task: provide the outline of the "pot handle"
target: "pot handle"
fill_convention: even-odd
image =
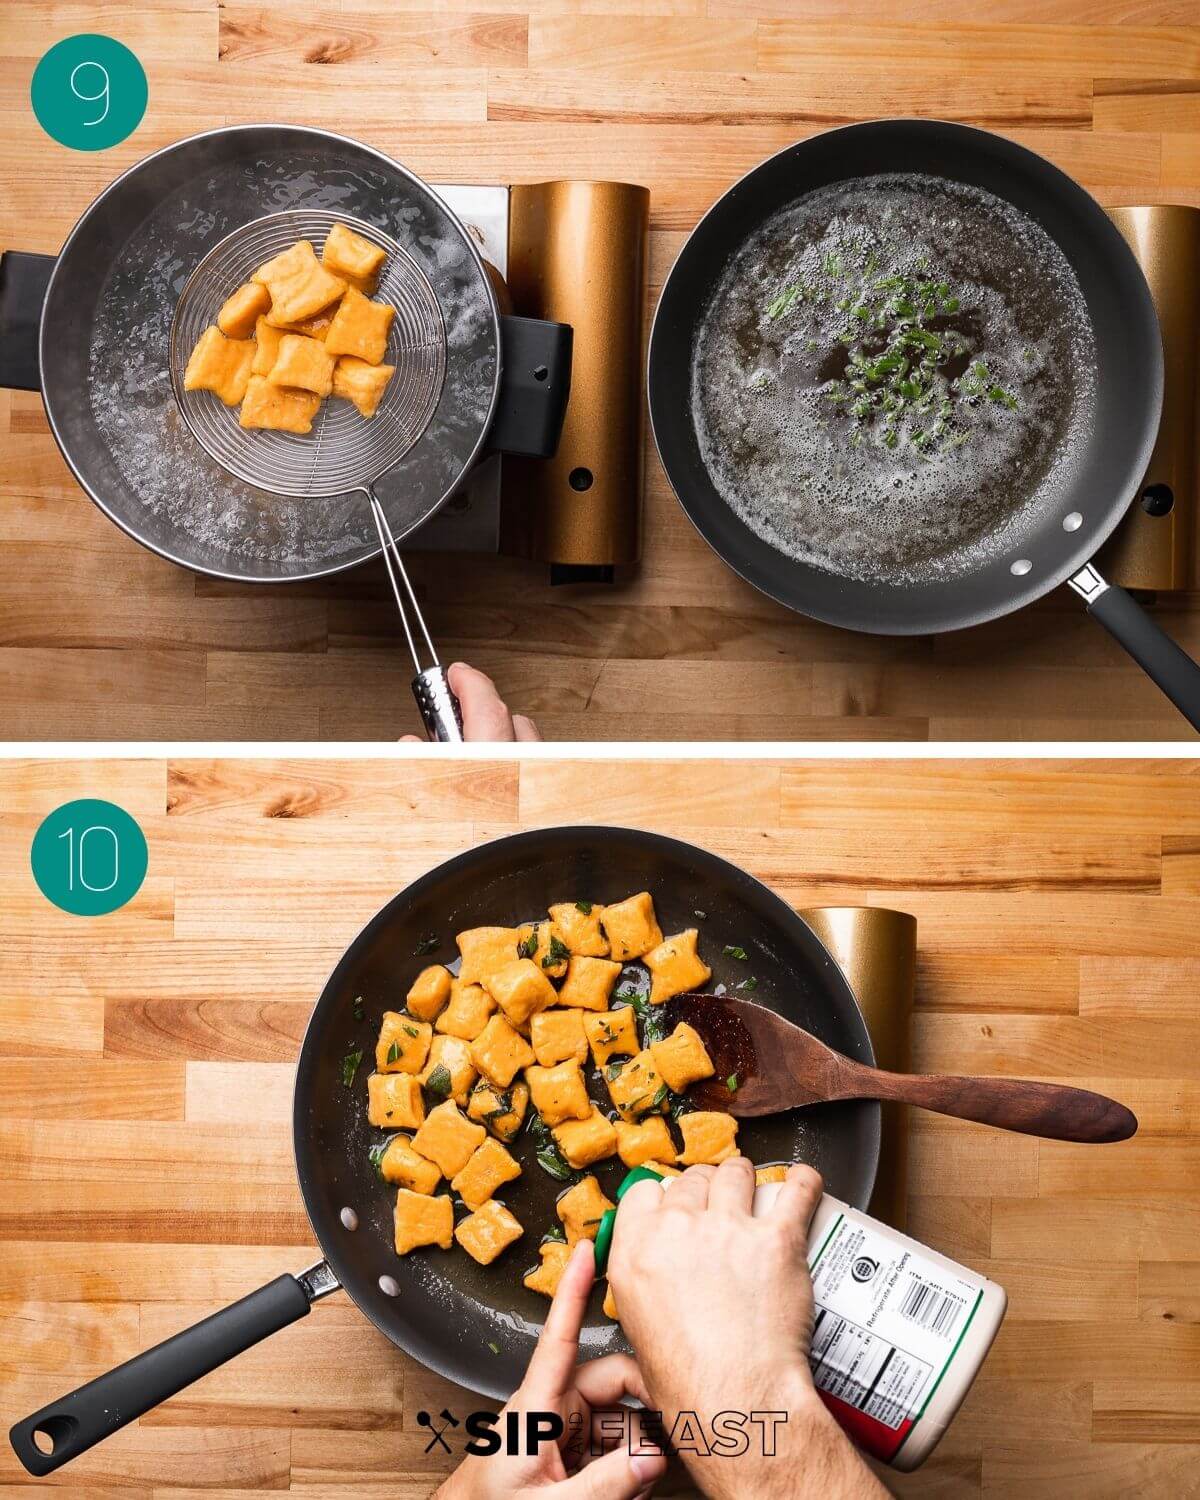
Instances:
[[[250,1347],[306,1315],[315,1300],[339,1285],[326,1264],[322,1261],[299,1277],[284,1274],[259,1290],[84,1385],[14,1425],[10,1432],[10,1443],[27,1472],[39,1477],[52,1473],[111,1434]],[[47,1451],[35,1440],[39,1435],[48,1447]]]
[[[573,334],[571,325],[538,319],[501,315],[501,378],[496,408],[487,441],[491,450],[515,455],[548,458],[556,453],[570,392]]]
[[[0,257],[0,388],[39,391],[41,387],[38,345],[41,316],[49,281],[57,259],[52,256],[7,250]]]
[[[1085,599],[1089,613],[1100,622],[1155,683],[1195,729],[1200,730],[1200,666],[1166,634],[1132,596],[1121,587],[1108,583],[1090,563],[1069,581],[1071,587]]]

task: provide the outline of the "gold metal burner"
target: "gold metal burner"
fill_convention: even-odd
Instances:
[[[895,1071],[909,1071],[911,1055],[910,1027],[915,988],[916,920],[912,915],[891,909],[870,907],[819,907],[798,913],[829,950],[843,972],[866,1020],[879,1067]],[[903,1231],[907,1216],[908,1107],[884,1102],[882,1109],[882,1135],[878,1174],[869,1209],[875,1217]]]

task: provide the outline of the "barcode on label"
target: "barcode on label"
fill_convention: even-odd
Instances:
[[[917,1277],[913,1274],[899,1307],[901,1315],[926,1330],[940,1336],[948,1336],[953,1329],[959,1314],[965,1305],[961,1298]]]

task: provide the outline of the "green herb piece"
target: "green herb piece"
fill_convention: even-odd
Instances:
[[[550,1241],[565,1242],[566,1238],[565,1230],[561,1223],[555,1223],[548,1228],[542,1237],[543,1242]]]
[[[414,950],[414,956],[425,956],[434,952],[439,947],[439,939],[436,934],[428,934],[420,941]]]
[[[355,1075],[362,1060],[363,1054],[361,1048],[347,1053],[342,1062],[342,1081],[344,1086],[348,1088],[352,1085]]]
[[[766,311],[766,316],[773,320],[781,316],[792,307],[802,294],[799,287],[794,286],[788,288],[769,304]]]
[[[742,961],[748,960],[748,954],[747,950],[739,945],[726,945],[723,950],[725,955],[736,959]]]
[[[570,951],[558,937],[551,935],[548,954],[542,961],[542,967],[546,970],[570,959]]]
[[[739,1079],[737,1073],[733,1073],[725,1080],[726,1086],[730,1093],[735,1093],[739,1086]]]
[[[354,999],[352,1011],[353,1017],[356,1022],[360,1022],[364,1019],[363,998],[359,996]]]
[[[391,1137],[384,1141],[371,1146],[368,1153],[372,1165],[377,1175],[382,1179],[382,1159],[390,1144]]]
[[[538,934],[536,926],[523,942],[518,945],[518,954],[527,959],[533,959],[538,947]]]
[[[670,1092],[668,1096],[668,1112],[671,1119],[677,1121],[681,1115],[693,1112],[698,1108],[686,1095]]]
[[[535,1157],[539,1166],[553,1178],[560,1181],[569,1181],[576,1175],[562,1154],[551,1132],[540,1115],[536,1114],[530,1118],[529,1129],[535,1148]]]
[[[758,982],[756,976],[752,975],[735,986],[736,989],[741,990],[753,991],[757,988]]]
[[[580,900],[575,902],[576,909],[584,915],[590,915],[593,909],[593,903],[589,901],[584,901]]]
[[[402,1023],[402,1030],[409,1036],[414,1039],[419,1036],[419,1032],[417,1028],[406,1023]]]
[[[609,1081],[611,1081],[618,1077],[626,1065],[625,1061],[619,1060],[612,1060],[606,1064],[604,1071],[605,1078]]]
[[[393,1042],[389,1047],[386,1057],[386,1063],[389,1065],[399,1061],[402,1054],[400,1046],[397,1042]]]
[[[447,1098],[450,1094],[452,1089],[452,1079],[448,1068],[443,1064],[438,1064],[430,1073],[424,1084],[425,1090],[431,1094],[443,1099]]]
[[[500,1351],[500,1346],[496,1343],[492,1341],[488,1341],[487,1347],[494,1355],[499,1355]]]

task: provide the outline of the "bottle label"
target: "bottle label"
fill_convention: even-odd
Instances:
[[[827,1407],[859,1446],[886,1462],[894,1458],[922,1414],[955,1357],[982,1299],[985,1280],[965,1270],[951,1271],[879,1229],[841,1213],[810,1261],[816,1303],[810,1360],[815,1383]]]

